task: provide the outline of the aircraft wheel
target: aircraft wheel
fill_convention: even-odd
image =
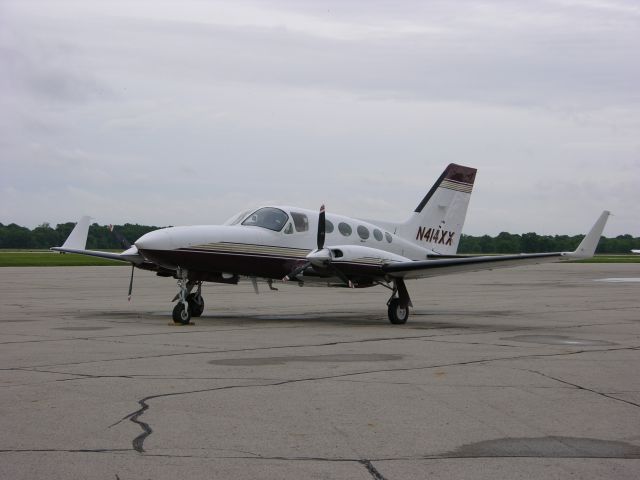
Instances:
[[[184,304],[180,301],[178,301],[173,309],[172,315],[174,323],[182,324],[184,325],[188,325],[191,319],[191,315],[190,308],[185,309]]]
[[[202,296],[196,293],[192,293],[187,296],[187,300],[192,317],[200,317],[204,310],[204,300]]]
[[[389,321],[393,324],[405,324],[409,316],[409,307],[401,307],[399,298],[394,298],[389,302],[388,313]]]

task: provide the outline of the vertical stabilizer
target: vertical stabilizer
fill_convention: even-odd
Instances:
[[[409,219],[398,226],[396,233],[407,240],[443,255],[452,255],[456,254],[477,170],[472,168],[451,163],[445,170],[417,207]]]

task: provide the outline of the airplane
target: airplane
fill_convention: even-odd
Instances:
[[[392,291],[387,303],[389,321],[393,324],[406,324],[412,303],[405,281],[442,275],[561,260],[592,257],[609,215],[608,211],[603,212],[575,251],[508,255],[470,256],[456,255],[477,169],[450,163],[406,221],[398,223],[360,219],[334,214],[327,214],[323,205],[318,214],[314,211],[291,206],[269,205],[239,213],[221,225],[178,226],[159,229],[143,235],[131,245],[121,253],[105,252],[85,249],[90,217],[82,217],[61,247],[52,247],[54,251],[87,255],[128,262],[132,266],[129,290],[131,296],[135,268],[154,271],[160,276],[176,278],[178,286],[172,317],[176,324],[189,324],[192,318],[201,316],[204,310],[202,282],[236,284],[242,279],[249,279],[258,294],[258,280],[265,281],[271,290],[277,290],[273,285],[274,281],[295,282],[302,286],[318,286],[364,288],[380,285]]]
[[[631,252],[635,254],[640,254],[640,249],[632,249]]]

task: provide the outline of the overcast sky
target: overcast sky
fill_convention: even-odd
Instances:
[[[573,234],[584,233],[604,208],[615,213],[604,234],[640,233],[640,4],[637,0],[475,1],[332,2],[240,1],[0,1],[0,222],[30,225],[75,221],[87,213],[99,223],[135,223],[163,225],[220,223],[240,209],[275,202],[315,209],[325,202],[329,211],[358,217],[403,220],[412,211],[447,164],[453,162],[479,168],[464,231],[470,234],[495,234],[501,231]]]

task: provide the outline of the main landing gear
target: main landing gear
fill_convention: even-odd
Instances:
[[[204,300],[201,293],[202,285],[202,281],[190,281],[186,270],[182,269],[178,269],[178,286],[179,290],[178,294],[174,297],[174,301],[178,300],[173,309],[172,316],[174,323],[185,325],[189,324],[192,317],[200,317],[204,310]],[[196,292],[192,292],[194,287],[197,287]]]
[[[394,281],[393,293],[387,303],[388,307],[388,315],[389,321],[393,324],[404,324],[407,322],[409,315],[409,309],[412,305],[410,298],[403,279],[398,279]]]

